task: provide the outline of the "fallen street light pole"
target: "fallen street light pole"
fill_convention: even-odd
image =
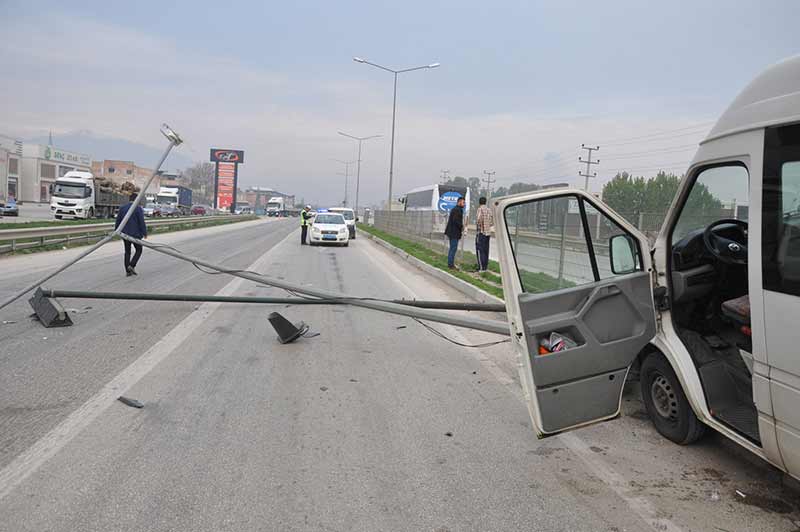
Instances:
[[[314,289],[296,285],[253,272],[233,270],[208,262],[202,259],[189,256],[166,246],[151,243],[145,240],[138,239],[122,233],[119,238],[139,244],[152,250],[187,262],[251,281],[322,299],[345,300],[351,305],[428,321],[441,323],[508,336],[512,333],[507,322],[460,315],[456,316],[446,312],[434,309],[415,308],[405,305],[368,298],[349,296],[345,294]]]
[[[0,309],[4,308],[29,292],[39,287],[50,279],[61,273],[110,241],[116,236],[120,234],[144,196],[147,189],[159,171],[164,162],[173,148],[179,145],[183,142],[179,135],[172,130],[167,124],[162,124],[161,129],[162,134],[169,140],[169,143],[148,180],[142,186],[133,203],[133,207],[129,209],[116,229],[108,234],[95,244],[47,275],[33,283],[18,291],[0,303]]]
[[[340,304],[350,304],[349,300],[306,298],[234,296],[218,296],[210,295],[108,292],[80,291],[41,288],[43,296],[48,298],[85,299],[136,300],[190,302],[212,302],[258,304],[315,305]],[[420,308],[447,310],[496,312],[505,312],[505,305],[499,304],[471,303],[443,301],[415,300],[404,300],[380,300],[382,301]]]

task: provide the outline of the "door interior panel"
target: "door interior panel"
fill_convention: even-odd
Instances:
[[[628,367],[561,385],[556,385],[544,388],[537,388],[537,398],[543,424],[542,429],[546,432],[557,432],[566,428],[583,423],[588,420],[608,418],[617,414],[620,396]]]
[[[639,352],[655,336],[650,273],[638,272],[584,285],[541,294],[522,293],[519,297],[520,310],[526,329],[526,340],[545,431],[556,431],[584,421],[616,414],[626,371]],[[539,341],[550,336],[553,331],[569,336],[578,346],[566,350],[542,355],[538,354]]]

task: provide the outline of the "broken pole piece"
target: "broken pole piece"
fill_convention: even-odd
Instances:
[[[48,297],[42,289],[38,288],[29,300],[29,302],[41,324],[46,328],[71,326],[73,323],[67,312],[57,299]]]
[[[309,328],[304,322],[300,322],[296,325],[293,324],[283,316],[276,312],[272,312],[268,317],[268,319],[278,335],[279,341],[283,344],[292,342],[307,332]]]
[[[143,403],[135,399],[130,398],[123,396],[118,396],[118,400],[124,404],[131,407],[140,409],[144,407]]]

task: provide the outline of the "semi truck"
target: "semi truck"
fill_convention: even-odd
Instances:
[[[71,171],[56,180],[51,197],[51,212],[55,219],[88,219],[97,217],[106,218],[116,216],[119,207],[127,201],[129,193],[135,190],[133,184],[129,183],[127,193],[124,187],[103,178],[95,177],[92,173],[83,171]]]
[[[267,216],[276,217],[285,215],[286,206],[284,197],[277,196],[270,198],[267,204],[266,212]]]
[[[164,186],[160,187],[159,192],[156,199],[157,203],[164,205],[168,205],[175,208],[181,216],[190,214],[192,205],[192,190],[183,186],[177,185],[175,186]]]

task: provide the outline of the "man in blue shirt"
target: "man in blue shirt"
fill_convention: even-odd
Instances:
[[[140,206],[137,206],[134,212],[122,230],[123,233],[135,238],[140,239],[147,238],[147,230],[143,210]],[[133,244],[127,240],[123,240],[124,248],[124,263],[127,276],[138,275],[135,268],[142,254],[143,248],[140,244]],[[123,219],[132,206],[137,196],[136,192],[129,195],[129,202],[120,208],[116,218],[115,228],[118,228]],[[135,247],[135,253],[131,259],[131,245]]]

